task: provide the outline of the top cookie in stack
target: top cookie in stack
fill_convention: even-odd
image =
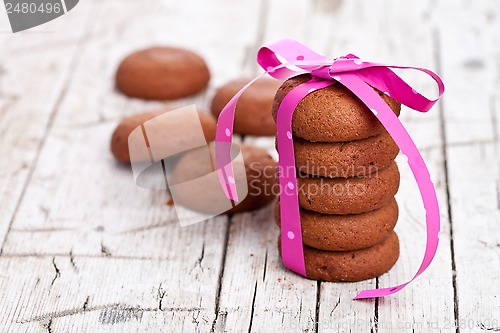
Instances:
[[[292,120],[292,129],[298,185],[298,197],[300,207],[306,271],[309,278],[328,281],[358,281],[378,276],[391,269],[399,255],[399,241],[393,230],[397,220],[398,210],[394,198],[399,186],[399,171],[394,160],[400,150],[383,126],[363,102],[339,82],[330,86],[310,93],[296,107]],[[299,85],[311,79],[311,75],[301,75],[288,80],[278,89],[273,105],[273,116],[275,120],[279,106],[286,94]],[[398,117],[402,106],[387,95],[374,89]],[[281,223],[278,209],[274,215],[277,223]]]
[[[383,126],[360,99],[340,83],[335,83],[334,85],[310,93],[299,103],[294,112],[292,123],[292,132],[294,136],[313,142],[344,142],[363,139],[386,132]],[[273,116],[275,120],[279,105],[289,91],[312,78],[310,75],[300,75],[286,81],[277,91],[273,106]],[[391,108],[398,117],[400,115],[401,104],[378,90],[374,89]]]

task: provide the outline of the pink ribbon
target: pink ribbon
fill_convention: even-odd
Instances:
[[[444,84],[436,74],[424,68],[393,66],[361,61],[358,57],[350,54],[342,58],[329,59],[317,53],[298,42],[287,38],[259,49],[258,62],[266,72],[253,80],[234,96],[221,112],[218,120],[216,138],[216,160],[220,181],[229,199],[238,201],[231,162],[229,147],[232,140],[235,106],[238,99],[248,86],[266,74],[284,80],[302,73],[309,73],[314,77],[290,91],[284,98],[278,110],[277,119],[277,138],[280,149],[279,165],[280,174],[280,202],[282,259],[285,266],[301,275],[306,276],[300,219],[292,133],[292,115],[299,102],[311,92],[339,82],[349,89],[366,104],[387,130],[406,157],[418,186],[426,212],[427,241],[423,261],[413,278],[402,284],[387,288],[363,290],[354,299],[359,299],[385,296],[398,292],[426,270],[432,261],[437,249],[439,240],[440,220],[439,208],[434,186],[423,158],[406,130],[392,110],[372,88],[377,88],[408,107],[421,112],[427,112],[444,93]],[[439,94],[436,100],[429,100],[410,87],[406,82],[393,72],[390,68],[413,69],[426,73],[437,82]]]

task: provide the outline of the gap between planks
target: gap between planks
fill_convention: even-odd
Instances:
[[[446,196],[447,210],[449,222],[449,244],[451,256],[452,282],[454,302],[454,320],[458,321],[460,317],[459,314],[459,297],[458,297],[455,255],[455,247],[454,240],[452,202],[451,202],[449,186],[449,175],[447,149],[447,141],[445,121],[445,108],[443,100],[447,96],[443,96],[438,107],[440,128],[441,130],[441,146],[443,158],[444,169],[445,192]],[[435,54],[434,55],[437,70],[436,71],[442,78],[441,48],[440,33],[438,29],[434,29],[432,36],[433,40]],[[458,324],[454,331],[457,333],[461,332]]]

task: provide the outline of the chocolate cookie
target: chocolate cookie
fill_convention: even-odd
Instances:
[[[310,279],[333,282],[354,282],[374,278],[383,274],[390,270],[397,260],[399,256],[399,241],[395,232],[391,232],[383,241],[371,247],[353,251],[346,251],[342,252],[318,250],[304,245],[304,255],[307,277]]]
[[[111,140],[111,152],[118,161],[130,163],[129,142],[129,136],[134,129],[142,125],[147,121],[152,119],[171,110],[167,109],[160,109],[160,110],[137,114],[128,117],[122,120],[113,133]],[[155,143],[157,151],[169,151],[170,147],[178,145],[181,139],[184,141],[189,140],[189,134],[182,131],[183,125],[182,119],[179,119],[179,123],[177,127],[180,131],[178,136],[171,133],[170,132],[167,139]],[[199,119],[207,142],[215,140],[216,126],[215,118],[209,113],[205,112],[198,112]],[[139,161],[149,161],[150,157],[147,150],[138,150],[135,158]],[[176,137],[178,141],[172,139],[172,137]],[[155,126],[158,129],[163,126]]]
[[[303,243],[313,248],[330,251],[350,251],[370,247],[380,242],[388,236],[393,230],[396,224],[398,217],[398,206],[396,201],[393,197],[384,207],[369,212],[353,215],[326,215],[317,213],[300,208],[300,217]],[[276,202],[274,209],[274,217],[277,224],[280,225],[280,208],[279,201]]]
[[[343,142],[364,139],[381,133],[385,131],[383,126],[363,102],[348,89],[338,82],[330,86],[313,92],[308,95],[299,103],[294,112],[292,120],[292,131],[295,136],[314,142]],[[277,110],[285,95],[294,88],[310,79],[311,75],[300,75],[286,81],[278,90],[273,105],[273,116],[276,120]],[[400,112],[401,104],[383,93],[375,89],[397,116]]]
[[[221,198],[226,198],[218,192],[221,191],[218,177],[206,155],[193,152],[188,152],[180,159],[172,173],[172,184],[181,183],[202,177],[213,172],[213,177],[200,184],[194,184],[183,191],[175,193],[174,203],[202,213],[223,213],[217,210],[222,207]],[[241,147],[248,191],[248,195],[238,204],[224,213],[231,214],[259,209],[274,200],[275,196],[273,192],[275,162],[269,154],[264,150],[254,146],[243,144]],[[235,167],[235,181],[237,185],[242,181],[245,181],[243,175],[237,173],[237,167]],[[240,198],[243,196],[238,192]]]
[[[237,103],[234,124],[234,132],[246,135],[255,135],[270,136],[276,134],[276,126],[271,114],[273,101],[276,91],[283,82],[274,79],[262,78],[253,83],[241,96]],[[225,106],[233,97],[239,91],[251,80],[248,79],[238,79],[229,82],[221,87],[217,89],[212,101],[211,108],[212,113],[217,117]]]
[[[398,147],[387,131],[379,135],[360,140],[338,143],[333,143],[311,142],[298,138],[294,138],[294,144],[295,160],[298,171],[312,175],[330,177],[358,177],[366,175],[381,169],[385,167],[395,159],[399,151]]]
[[[298,190],[298,198],[300,207],[320,213],[325,214],[358,214],[374,210],[382,207],[396,194],[399,187],[400,177],[396,162],[392,162],[387,167],[365,176],[366,177],[338,178],[332,178],[301,175],[297,176]]]
[[[208,84],[210,77],[209,70],[204,60],[198,55],[188,50],[170,47],[153,47],[141,50],[133,53],[126,57],[120,64],[116,73],[116,86],[118,90],[127,95],[138,98],[154,100],[166,100],[175,99],[195,94],[203,90]]]

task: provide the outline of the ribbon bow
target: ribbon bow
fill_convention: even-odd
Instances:
[[[373,86],[403,104],[417,111],[426,112],[434,105],[444,92],[444,85],[439,76],[427,69],[414,67],[392,66],[363,61],[352,54],[332,60],[317,53],[300,43],[287,38],[259,49],[257,61],[266,72],[250,82],[236,94],[220,113],[218,120],[216,138],[216,160],[220,182],[228,198],[238,201],[228,145],[232,140],[235,106],[240,96],[253,82],[267,74],[275,78],[284,80],[306,72],[312,75],[312,79],[291,90],[283,99],[277,113],[277,141],[280,148],[279,161],[279,170],[295,170],[295,162],[292,135],[292,115],[299,102],[310,93],[338,82],[342,84],[354,93],[373,113],[387,130],[406,157],[419,189],[426,212],[427,242],[423,261],[413,278],[402,284],[393,287],[365,290],[359,293],[355,299],[386,296],[398,292],[426,270],[432,261],[437,249],[440,226],[440,214],[435,189],[423,158],[398,118],[384,101],[372,88]],[[300,218],[296,172],[280,173],[280,186],[281,190],[280,202],[282,259],[285,266],[299,274],[306,276]],[[437,82],[439,94],[438,99],[430,100],[418,93],[389,68],[414,69],[426,73]]]

